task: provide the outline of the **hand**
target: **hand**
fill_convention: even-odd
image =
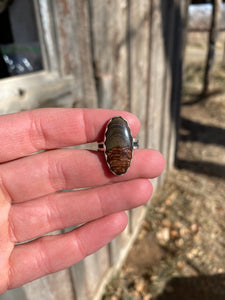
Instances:
[[[71,266],[108,243],[126,227],[127,219],[125,211],[145,203],[151,196],[152,188],[148,178],[156,177],[161,173],[164,167],[164,160],[161,154],[156,151],[147,149],[134,151],[131,167],[124,176],[115,176],[109,172],[103,152],[73,149],[60,149],[63,147],[103,140],[104,126],[109,119],[116,115],[122,115],[129,123],[133,136],[137,135],[139,128],[139,122],[135,116],[129,113],[109,110],[93,109],[40,109],[0,117],[0,138],[1,142],[0,161],[0,288],[0,294],[11,288],[15,288],[28,282],[45,275]],[[79,224],[85,224],[68,233],[41,237],[40,236],[50,232]],[[85,187],[90,189],[56,193],[57,191]],[[35,240],[15,246],[15,243],[23,242],[33,239]]]

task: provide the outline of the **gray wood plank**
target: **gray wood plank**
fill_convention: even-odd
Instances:
[[[107,250],[108,250],[106,246],[97,252],[87,257],[82,261],[77,264],[71,268],[75,291],[76,291],[76,300],[82,300],[93,299],[94,296],[103,279],[105,274],[106,274],[110,267],[109,262],[109,258]]]
[[[74,107],[96,107],[97,103],[95,81],[94,81],[91,51],[89,28],[88,7],[86,1],[76,1],[70,0],[60,1],[58,0],[54,2],[56,28],[57,32],[60,67],[60,73],[63,75],[70,73],[74,76],[73,90],[74,102]]]
[[[149,39],[150,17],[150,2],[146,0],[140,2],[134,1],[130,1],[129,14],[129,22],[130,28],[129,30],[130,46],[130,102],[131,112],[135,114],[139,119],[141,123],[141,127],[140,131],[138,135],[139,143],[140,148],[146,148],[146,133],[148,129],[146,125],[147,125],[147,90],[148,72],[149,68],[148,64],[149,52]],[[132,233],[136,229],[142,218],[145,209],[143,206],[132,210],[131,215],[131,227]]]
[[[123,110],[125,109],[129,109],[128,96],[128,82],[127,39],[127,1],[122,2],[118,0],[114,1],[99,1],[89,1],[90,9],[90,15],[92,27],[92,44],[95,72],[95,76],[97,83],[99,101],[98,103],[100,108],[111,108]],[[113,241],[109,247],[110,259],[111,263],[117,262],[120,256],[120,251],[127,242],[129,238],[129,230],[126,230],[123,234]]]
[[[113,13],[114,22],[113,20],[114,26],[112,27],[113,35],[113,39],[112,44],[114,61],[113,66],[113,108],[120,110],[130,110],[130,104],[129,97],[130,99],[129,76],[129,55],[128,26],[128,1],[124,1],[116,0],[114,3],[114,15]]]
[[[173,84],[172,88],[171,97],[171,113],[172,123],[169,140],[170,140],[169,150],[168,157],[168,168],[174,167],[178,136],[178,131],[180,119],[180,106],[181,100],[182,78],[182,59],[184,51],[183,48],[184,42],[183,37],[183,33],[185,33],[185,26],[186,22],[184,21],[187,16],[187,10],[186,6],[187,4],[185,0],[179,1],[180,0],[175,0],[175,4],[177,8],[174,15],[174,21],[176,25],[174,28],[173,36],[174,46],[173,50],[172,71]]]
[[[148,91],[148,97],[147,112],[148,116],[147,123],[147,127],[148,129],[146,133],[147,145],[148,148],[152,148],[161,151],[161,131],[162,121],[163,99],[163,84],[164,80],[165,64],[165,55],[162,24],[161,1],[155,0],[151,0],[151,13],[150,36],[149,44],[150,52],[149,58],[150,62],[148,84],[149,84]],[[158,178],[153,181],[153,188],[156,189],[158,184]]]
[[[42,299],[44,300],[48,300],[52,299],[56,300],[67,299],[74,300],[74,296],[73,287],[71,281],[70,274],[68,269],[67,269],[56,273],[48,275],[32,282],[25,285],[24,288],[26,292],[26,295],[27,299],[38,300]]]
[[[166,159],[166,171],[169,167],[169,160],[170,142],[171,132],[173,124],[172,115],[171,116],[172,100],[171,98],[172,94],[172,88],[174,83],[173,80],[174,80],[172,72],[173,65],[172,64],[173,60],[174,40],[175,19],[174,18],[176,6],[168,2],[163,2],[162,13],[162,26],[164,43],[165,55],[165,62],[164,60],[165,67],[164,82],[162,83],[163,89],[163,100],[162,98],[163,104],[162,116],[161,139],[161,144],[160,148],[162,153]],[[160,177],[160,183],[163,183],[166,172],[164,172]]]

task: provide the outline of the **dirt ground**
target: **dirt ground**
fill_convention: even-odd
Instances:
[[[159,191],[153,198],[140,232],[134,245],[130,252],[122,269],[118,275],[107,287],[103,300],[148,300],[152,299],[213,300],[225,299],[225,171],[225,67],[221,64],[224,36],[218,47],[214,78],[209,95],[202,99],[200,95],[205,55],[205,38],[190,34],[186,54],[183,94],[181,110],[181,122],[176,167],[168,173],[165,183]]]

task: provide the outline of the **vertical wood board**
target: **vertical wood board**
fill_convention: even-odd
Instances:
[[[187,16],[186,14],[187,10],[186,6],[187,4],[185,0],[181,2],[178,0],[174,0],[175,12],[174,17],[174,21],[177,26],[174,26],[173,41],[174,45],[173,47],[172,72],[171,76],[173,80],[173,84],[171,88],[171,102],[170,106],[171,112],[171,130],[169,134],[169,142],[170,140],[168,155],[168,169],[175,165],[175,158],[177,146],[178,136],[178,132],[180,117],[179,118],[180,110],[181,95],[182,83],[182,68],[183,46],[184,42],[183,37],[185,22],[183,21]]]
[[[129,27],[130,51],[130,98],[130,104],[131,112],[135,114],[139,118],[141,125],[140,131],[138,135],[139,143],[139,148],[146,148],[146,131],[148,130],[147,125],[147,115],[146,111],[147,107],[147,89],[148,73],[149,43],[150,17],[150,5],[149,1],[141,1],[140,3],[134,0],[130,0],[129,17],[129,21],[130,29]],[[131,232],[135,232],[135,230],[140,221],[143,216],[143,212],[146,208],[142,206],[132,210],[130,223]]]
[[[70,73],[74,75],[74,85],[73,89],[74,97],[74,107],[96,107],[97,105],[96,89],[95,85],[92,65],[92,61],[90,39],[89,26],[88,7],[86,1],[60,0],[56,0],[54,5],[55,13],[55,19],[57,31],[59,56],[61,68],[60,70],[62,75]]]
[[[89,1],[90,9],[89,13],[90,17],[92,32],[92,42],[93,60],[96,82],[98,98],[98,108],[111,108],[123,110],[128,108],[128,81],[127,74],[128,70],[127,45],[127,1],[105,1],[97,0],[96,2]],[[109,245],[108,249],[110,257],[110,261],[112,264],[116,262],[120,259],[120,251],[130,238],[128,229],[126,230]]]
[[[162,100],[163,104],[162,116],[161,139],[161,144],[160,148],[162,153],[166,159],[166,168],[169,169],[169,163],[170,139],[172,127],[171,102],[171,95],[172,85],[174,84],[172,74],[173,63],[174,31],[175,21],[174,23],[175,7],[171,2],[163,2],[164,7],[162,7],[162,20],[163,22],[162,27],[164,38],[165,59],[164,63],[165,65],[165,69],[163,87],[164,85],[163,92],[163,98]],[[162,183],[164,179],[165,171],[160,177],[160,182]]]
[[[149,77],[150,90],[149,95],[148,114],[147,127],[148,129],[146,133],[147,139],[147,147],[156,149],[160,151],[161,139],[160,135],[161,129],[162,107],[163,88],[164,88],[163,84],[165,68],[164,62],[165,62],[164,44],[163,40],[162,23],[162,19],[160,1],[156,0],[152,0],[152,10],[151,17],[152,15],[151,26],[151,35],[150,39],[151,43],[151,54],[150,58],[151,62],[151,67]]]
[[[128,0],[120,1],[122,0],[115,0],[114,20],[114,25],[112,29],[114,33],[113,34],[113,45],[112,43],[113,51],[113,67],[112,71],[113,85],[113,90],[112,94],[113,102],[113,108],[120,110],[130,110],[129,93],[129,63],[128,50],[129,52],[128,33],[129,30],[128,25]]]
[[[75,291],[76,291],[76,299],[79,300],[93,299],[94,296],[100,284],[106,273],[110,268],[110,263],[108,254],[106,246],[97,252],[87,257],[82,261],[77,264],[71,268]]]

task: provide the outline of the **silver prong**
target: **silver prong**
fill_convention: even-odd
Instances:
[[[139,147],[139,143],[138,139],[134,138],[133,139],[133,149],[138,149]]]

